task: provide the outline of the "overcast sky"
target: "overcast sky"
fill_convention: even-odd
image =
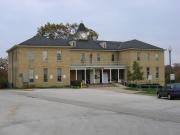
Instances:
[[[104,40],[126,41],[129,40],[136,39],[167,49],[170,45],[173,50],[172,54],[173,62],[180,62],[180,0],[0,0],[0,57],[7,56],[6,50],[14,45],[26,40],[30,38],[36,34],[37,28],[47,22],[56,23],[67,22],[72,23],[76,22],[79,23],[83,21],[87,27],[91,28],[98,32],[99,36],[99,39]],[[166,53],[166,64],[168,60]]]

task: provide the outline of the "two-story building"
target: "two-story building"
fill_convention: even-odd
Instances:
[[[52,87],[69,86],[72,80],[81,80],[84,84],[107,83],[127,81],[127,67],[131,68],[134,61],[138,62],[142,68],[144,81],[143,79],[140,83],[157,83],[164,86],[164,49],[136,40],[132,40],[124,42],[106,41],[100,41],[95,37],[91,40],[87,40],[88,33],[85,29],[84,24],[80,24],[80,26],[76,34],[76,38],[72,39],[51,39],[40,37],[35,36],[30,39],[19,44],[14,46],[7,51],[8,53],[9,64],[8,77],[9,82],[13,87],[17,87],[21,88],[25,85],[32,85],[36,87]]]

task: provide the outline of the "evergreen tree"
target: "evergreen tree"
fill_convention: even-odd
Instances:
[[[136,81],[143,80],[143,74],[142,70],[141,72],[142,68],[139,64],[138,62],[134,61],[133,64],[132,69],[132,73],[128,67],[128,73],[127,77],[128,75],[128,80],[131,81]]]

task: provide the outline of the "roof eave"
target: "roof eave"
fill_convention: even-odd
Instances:
[[[64,45],[58,46],[60,45],[32,45],[34,46],[28,45],[24,45],[23,44],[19,45],[21,47],[34,48],[49,47],[47,48],[51,47],[54,48],[52,47],[65,48],[73,48],[70,46]]]
[[[14,45],[14,46],[7,50],[5,51],[8,53],[18,47],[20,46],[18,45]]]

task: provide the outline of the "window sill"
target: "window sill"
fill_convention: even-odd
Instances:
[[[57,81],[57,83],[63,83],[63,81]]]
[[[59,63],[63,61],[62,60],[58,60],[55,62]]]

